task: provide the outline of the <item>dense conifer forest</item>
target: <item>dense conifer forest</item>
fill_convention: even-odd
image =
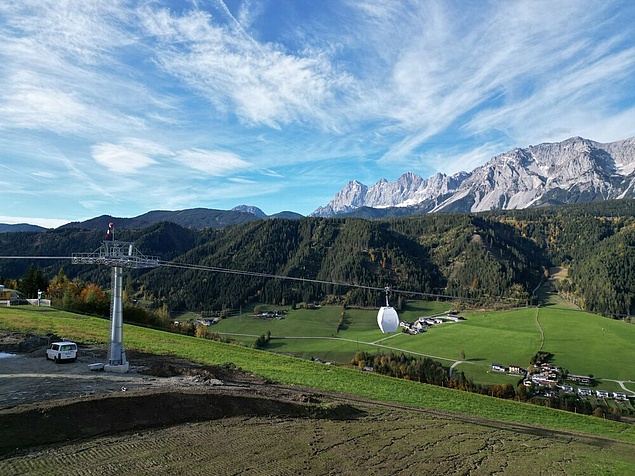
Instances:
[[[565,206],[474,214],[437,214],[380,219],[340,218],[264,219],[218,229],[190,229],[168,222],[158,223],[139,230],[118,230],[117,240],[132,241],[144,254],[157,256],[164,261],[299,278],[290,280],[162,266],[152,270],[127,273],[126,291],[155,308],[219,312],[256,302],[279,305],[320,302],[352,306],[380,306],[385,296],[374,288],[388,286],[396,290],[425,294],[455,296],[473,304],[514,306],[532,303],[532,290],[546,277],[550,266],[568,267],[568,278],[560,282],[560,291],[584,309],[615,317],[634,313],[635,278],[631,272],[635,263],[635,202],[629,199]],[[101,231],[65,227],[43,232],[0,233],[0,253],[4,256],[44,256],[61,258],[42,260],[0,260],[0,283],[26,283],[34,280],[32,264],[36,265],[39,278],[51,280],[62,272],[69,280],[108,288],[110,276],[108,268],[72,265],[68,259],[72,253],[97,250],[105,236]]]

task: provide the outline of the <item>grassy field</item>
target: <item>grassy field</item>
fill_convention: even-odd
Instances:
[[[552,363],[575,374],[593,375],[603,381],[607,390],[619,390],[619,385],[611,380],[635,380],[635,370],[629,363],[635,361],[635,326],[622,321],[612,320],[565,306],[552,305],[538,308],[525,308],[507,311],[477,311],[462,313],[466,320],[458,323],[449,322],[429,329],[425,333],[414,336],[399,333],[383,335],[376,325],[376,311],[352,309],[346,311],[348,317],[346,329],[336,332],[342,309],[338,307],[323,307],[318,309],[290,311],[285,320],[256,319],[247,315],[225,319],[210,329],[251,345],[257,336],[271,331],[272,339],[269,347],[271,351],[307,358],[313,357],[347,364],[357,350],[406,352],[416,355],[430,355],[448,367],[458,361],[465,360],[455,367],[481,384],[511,383],[514,378],[489,372],[492,363],[511,364],[527,367],[531,358],[539,350],[551,352],[553,356]],[[401,320],[414,321],[417,317],[442,313],[450,307],[444,303],[417,302],[408,304],[408,309],[400,314]]]
[[[561,429],[618,439],[635,444],[635,426],[511,401],[494,399],[479,395],[396,379],[336,366],[328,366],[305,360],[244,347],[125,325],[124,336],[126,348],[161,354],[170,354],[203,363],[217,365],[231,362],[243,369],[285,385],[298,385],[372,398],[381,401],[401,403],[414,406],[511,422],[536,425],[555,430]],[[82,342],[106,343],[109,335],[109,322],[102,319],[84,317],[50,309],[25,307],[21,308],[0,308],[0,328],[43,335],[50,332]],[[462,325],[466,321],[455,326],[448,323],[448,329]]]

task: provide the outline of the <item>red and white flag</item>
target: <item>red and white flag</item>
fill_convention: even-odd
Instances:
[[[106,233],[106,239],[108,239],[112,236],[114,236],[114,222],[110,222]]]

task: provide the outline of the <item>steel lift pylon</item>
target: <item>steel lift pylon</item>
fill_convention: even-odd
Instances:
[[[112,267],[111,282],[111,298],[110,317],[111,321],[109,354],[108,355],[108,364],[104,365],[104,371],[123,373],[129,371],[129,363],[126,358],[123,342],[123,268],[134,269],[158,267],[160,263],[158,257],[148,257],[143,255],[134,246],[132,242],[114,241],[114,235],[113,224],[110,224],[106,239],[98,250],[91,253],[73,253],[72,258],[72,264],[106,265]],[[112,240],[107,239],[112,235]]]

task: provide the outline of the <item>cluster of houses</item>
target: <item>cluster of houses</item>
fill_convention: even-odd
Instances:
[[[532,383],[539,386],[552,387],[556,386],[561,377],[561,373],[557,367],[548,363],[542,363],[533,366],[533,371],[525,381],[525,386],[530,386]]]
[[[286,311],[282,310],[271,310],[273,311],[268,311],[262,312],[258,314],[253,315],[252,317],[254,317],[262,319],[273,319],[280,320],[285,318],[286,316]]]
[[[574,388],[573,386],[560,383],[564,380],[562,371],[554,365],[547,363],[536,364],[529,371],[521,366],[513,365],[505,366],[494,362],[491,366],[491,371],[523,376],[523,384],[528,387],[534,386],[544,389],[540,392],[548,397],[556,397],[561,392],[568,394],[576,394],[581,397],[588,397],[594,395],[598,398],[611,398],[617,400],[627,401],[628,397],[625,393],[619,392],[610,392],[602,390],[594,390],[587,388]],[[580,385],[593,385],[594,381],[592,377],[571,374],[567,374],[565,379]]]
[[[222,319],[219,317],[214,317],[216,318],[206,319],[198,319],[194,321],[194,325],[196,326],[201,325],[206,326],[208,327],[218,323]]]
[[[492,370],[496,372],[507,373],[517,375],[526,375],[526,369],[522,367],[517,365],[513,365],[505,366],[494,362],[491,366]]]
[[[586,397],[594,395],[598,398],[611,398],[615,400],[628,401],[628,396],[621,392],[610,392],[603,390],[594,390],[586,388],[578,388],[577,393],[579,396]],[[573,388],[571,393],[574,393]]]
[[[197,319],[193,321],[188,321],[187,324],[191,323],[195,326],[199,326],[199,325],[208,327],[218,323],[222,319],[219,317],[214,317],[216,318],[206,319]],[[181,326],[183,323],[177,320],[172,323],[176,326]]]
[[[445,322],[458,322],[465,319],[464,318],[453,313],[451,314],[446,314],[439,316],[426,316],[420,317],[413,323],[409,323],[402,320],[399,325],[404,333],[415,335],[426,331],[428,327],[430,327],[441,324]]]
[[[282,310],[275,310],[273,311],[268,311],[253,315],[251,317],[263,319],[274,319],[278,320],[286,318],[286,311]],[[216,324],[222,320],[222,317],[204,318],[202,317],[193,321],[188,321],[187,324],[191,323],[195,326],[204,326],[208,327]],[[174,321],[174,326],[180,326],[184,324],[180,321]]]

